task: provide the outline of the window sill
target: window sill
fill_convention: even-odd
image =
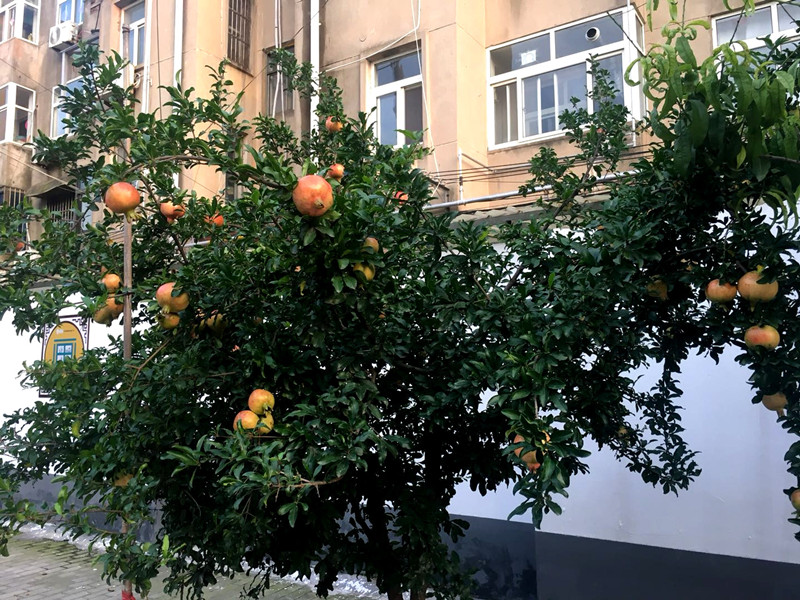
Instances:
[[[564,130],[535,136],[518,141],[510,142],[501,144],[491,145],[488,148],[488,152],[509,150],[533,145],[557,139],[566,137],[568,131]]]
[[[38,47],[38,42],[24,38],[14,36],[7,39],[1,42],[0,41],[0,45],[4,43],[10,42],[14,40],[18,40],[30,44],[35,47]]]

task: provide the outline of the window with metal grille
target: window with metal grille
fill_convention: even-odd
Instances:
[[[23,190],[11,187],[0,187],[0,204],[3,204],[22,210],[26,196]],[[24,221],[19,225],[18,230],[22,238],[25,239],[27,234],[27,223]]]
[[[51,213],[51,217],[52,221],[61,222],[74,222],[77,226],[78,218],[74,211],[76,195],[73,191],[68,191],[64,191],[48,196],[46,200],[46,207]]]
[[[228,47],[227,56],[231,63],[245,71],[249,70],[250,40],[251,10],[251,0],[229,0],[228,21]]]

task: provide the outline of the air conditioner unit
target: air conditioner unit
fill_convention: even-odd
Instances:
[[[78,38],[78,25],[70,21],[57,24],[51,28],[49,34],[49,47],[58,50],[62,50],[76,43]]]

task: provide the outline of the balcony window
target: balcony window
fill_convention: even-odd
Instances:
[[[145,2],[139,2],[125,9],[123,13],[122,37],[123,57],[135,66],[143,65],[145,57],[145,33],[146,29],[145,16]]]
[[[59,0],[57,10],[57,23],[72,22],[77,24],[82,23],[83,19],[84,5],[84,0]]]
[[[31,90],[13,83],[0,86],[0,142],[14,142],[23,143],[31,141],[33,129],[33,118],[35,103],[35,93]]]
[[[489,82],[489,116],[491,147],[499,147],[560,134],[563,128],[560,117],[564,110],[575,107],[593,110],[586,91],[593,88],[590,66],[592,58],[597,60],[601,68],[609,72],[611,81],[619,92],[614,101],[627,106],[635,117],[639,117],[644,109],[641,94],[623,86],[624,65],[629,64],[642,52],[641,45],[633,40],[643,40],[643,25],[632,8],[556,28],[489,49],[488,54]]]
[[[769,36],[773,38],[784,37],[797,37],[797,26],[795,21],[800,19],[800,6],[782,3],[773,3],[768,5],[760,7],[750,15],[743,15],[739,13],[731,14],[714,19],[713,24],[714,41],[716,45],[735,42],[744,42],[750,49],[765,45],[759,38]]]
[[[374,64],[374,85],[372,91],[376,108],[377,134],[380,143],[395,146],[399,146],[413,142],[400,131],[423,131],[423,109],[422,82],[419,52],[413,52]]]
[[[40,0],[0,0],[0,41],[5,41],[14,38],[21,38],[36,43],[38,38],[39,12]]]

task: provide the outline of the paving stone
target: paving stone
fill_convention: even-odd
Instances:
[[[121,585],[108,585],[100,576],[100,570],[92,564],[93,557],[87,551],[76,547],[68,542],[43,539],[28,539],[23,535],[13,538],[9,544],[10,557],[0,557],[0,600],[118,600],[121,596]],[[264,600],[314,600],[318,598],[308,586],[276,579],[267,593],[263,596]],[[206,600],[236,600],[247,580],[243,576],[231,580],[225,580],[207,589]],[[173,597],[165,595],[159,582],[154,582],[153,589],[147,600],[166,600]],[[331,595],[328,600],[363,600],[370,597],[379,600],[377,596]]]

